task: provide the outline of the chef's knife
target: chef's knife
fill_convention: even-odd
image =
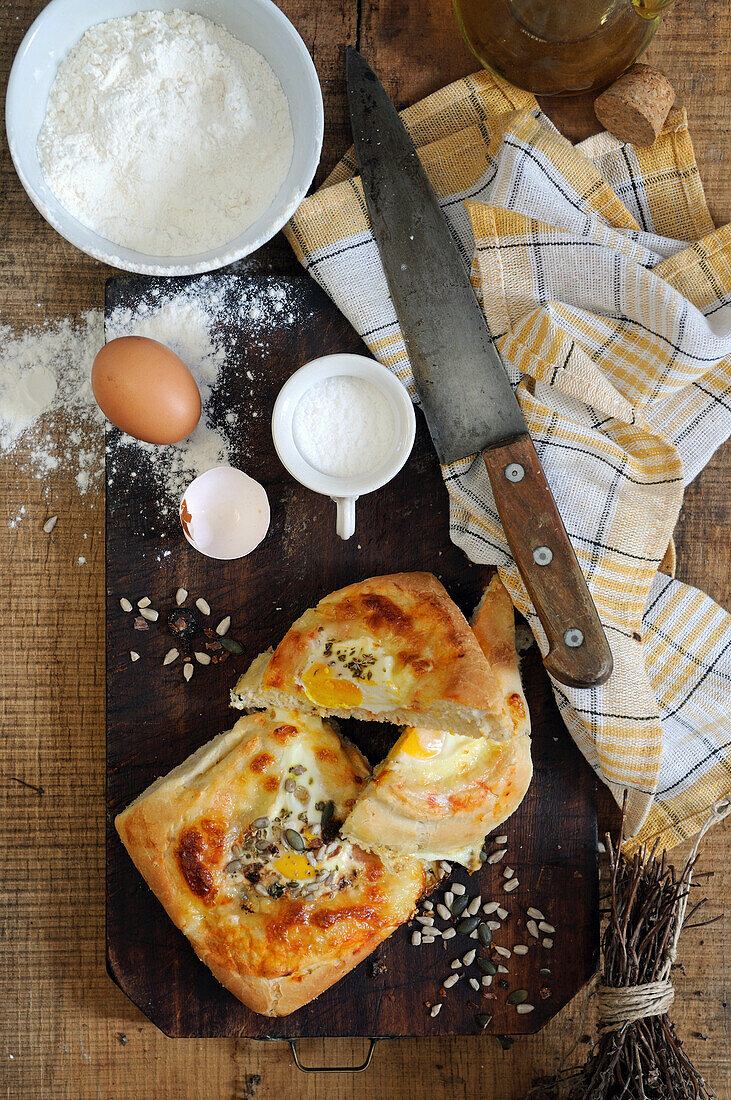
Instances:
[[[595,607],[550,490],[522,414],[469,281],[465,265],[410,138],[396,110],[374,73],[355,49],[347,49],[347,79],[351,124],[367,209],[429,428],[441,462],[447,464],[482,452],[507,540],[550,644],[544,665],[559,682],[577,687],[590,687],[605,682],[612,672],[612,655]]]

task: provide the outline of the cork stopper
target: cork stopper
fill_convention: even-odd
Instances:
[[[608,131],[621,140],[640,146],[649,146],[655,141],[675,100],[675,91],[666,76],[659,71],[645,64],[635,64],[596,99],[594,106],[596,117]]]

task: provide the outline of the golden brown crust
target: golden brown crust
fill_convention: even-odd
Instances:
[[[498,574],[494,574],[474,613],[472,624],[472,630],[499,683],[515,733],[530,735],[530,717],[520,674],[519,657],[516,649],[514,611],[510,597]]]
[[[277,1016],[296,1010],[345,974],[410,916],[426,884],[426,871],[418,861],[407,859],[388,869],[378,857],[342,843],[333,887],[312,896],[287,892],[278,897],[258,894],[244,871],[249,867],[263,889],[266,864],[248,863],[231,873],[233,845],[242,845],[254,821],[266,815],[274,820],[284,797],[283,784],[292,774],[292,767],[303,765],[320,799],[334,801],[334,820],[341,821],[353,806],[369,766],[354,746],[342,744],[334,730],[317,717],[267,711],[245,717],[151,787],[117,817],[115,825],[131,857],[171,917],[222,984],[254,1010]]]

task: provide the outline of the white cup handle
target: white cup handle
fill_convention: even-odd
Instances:
[[[355,503],[358,497],[345,497],[343,498],[332,498],[336,504],[337,510],[336,530],[341,539],[346,540],[350,539],[355,531]]]

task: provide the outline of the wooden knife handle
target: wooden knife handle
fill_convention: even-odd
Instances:
[[[484,458],[504,530],[518,568],[549,642],[549,651],[544,661],[547,670],[560,682],[575,687],[586,688],[604,683],[611,674],[613,666],[612,654],[584,577],[568,537],[530,436],[524,435],[484,452]]]

